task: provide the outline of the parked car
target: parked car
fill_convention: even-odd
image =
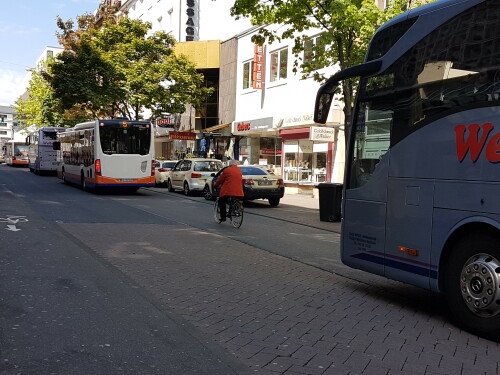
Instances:
[[[0,164],[5,163],[5,159],[4,155],[0,154]]]
[[[221,160],[206,158],[190,158],[179,161],[169,173],[167,184],[168,191],[182,190],[185,195],[190,195],[192,191],[202,191],[208,178],[211,178],[211,174],[218,172],[223,166]]]
[[[169,171],[176,165],[178,161],[167,161],[161,160],[155,162],[155,181],[157,186],[166,186],[169,175]]]
[[[249,165],[238,166],[242,171],[243,178],[244,200],[267,199],[270,205],[274,207],[279,205],[280,200],[284,195],[285,189],[283,180],[280,176],[276,175],[271,171],[264,167]],[[218,195],[218,189],[214,189],[213,185],[223,171],[221,170],[211,178],[207,180],[203,190],[204,197],[208,200],[214,200]]]

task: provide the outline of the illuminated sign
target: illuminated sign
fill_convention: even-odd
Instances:
[[[255,44],[254,49],[254,53],[253,76],[253,89],[263,89],[263,78],[264,71],[263,73],[264,65],[264,46]]]

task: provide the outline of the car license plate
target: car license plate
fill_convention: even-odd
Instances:
[[[120,181],[125,182],[131,182],[135,180],[133,179],[120,179]]]
[[[272,181],[268,180],[259,180],[258,183],[259,186],[267,186],[272,185]]]

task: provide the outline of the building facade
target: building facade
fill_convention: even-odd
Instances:
[[[0,153],[4,154],[3,153],[3,148],[4,144],[14,138],[14,131],[16,127],[17,123],[15,117],[15,111],[13,107],[9,106],[0,106]]]
[[[322,182],[339,182],[343,181],[344,159],[344,132],[342,107],[339,100],[332,108],[326,126],[320,126],[313,121],[314,105],[319,83],[310,78],[302,79],[302,74],[293,72],[294,57],[291,50],[295,40],[290,39],[269,45],[259,46],[254,44],[251,39],[257,30],[251,29],[237,36],[238,42],[236,78],[236,102],[235,119],[232,124],[232,134],[238,138],[235,158],[245,163],[266,165],[282,175],[288,187],[292,187],[300,191],[309,191]],[[319,72],[328,76],[334,73],[338,68],[334,66],[321,69]],[[313,43],[321,32],[310,31],[310,39]]]

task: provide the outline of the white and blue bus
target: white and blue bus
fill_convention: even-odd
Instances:
[[[35,174],[50,173],[56,173],[57,161],[57,152],[53,148],[53,144],[57,139],[57,134],[64,131],[67,128],[61,127],[42,127],[29,133],[26,139],[26,143],[28,147],[29,170]]]
[[[493,340],[500,339],[500,0],[441,0],[406,12],[383,25],[372,38],[364,63],[341,71],[328,79],[319,89],[316,101],[315,120],[324,124],[336,88],[346,78],[361,77],[350,131],[343,194],[341,256],[344,263],[352,267],[442,293],[457,323],[467,330]]]
[[[58,134],[58,141],[54,145],[54,149],[58,150],[58,158],[57,175],[66,183],[78,184],[83,190],[95,190],[105,188],[115,188],[129,191],[133,191],[143,187],[155,187],[155,170],[153,133],[151,123],[146,121],[132,121],[125,119],[113,119],[111,120],[99,120],[78,124],[74,127]]]

